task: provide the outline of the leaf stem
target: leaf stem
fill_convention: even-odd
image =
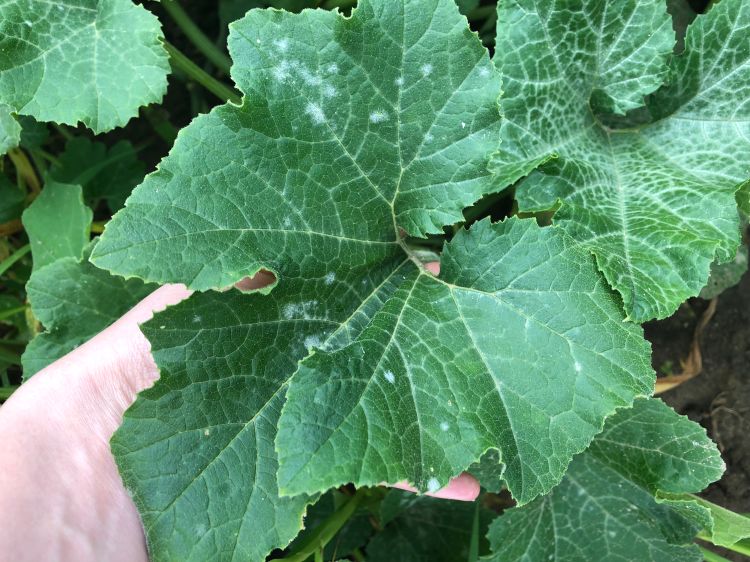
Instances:
[[[225,74],[229,75],[232,62],[230,58],[215,45],[202,31],[195,23],[176,0],[162,0],[161,4],[167,12],[194,46],[212,63]]]
[[[10,150],[8,154],[16,169],[23,179],[26,184],[34,194],[41,192],[41,183],[33,166],[26,155],[21,149],[16,148]]]
[[[3,260],[0,264],[0,275],[4,274],[8,269],[30,251],[31,247],[30,244],[26,244],[17,250],[12,254]]]
[[[33,149],[33,153],[34,152],[54,165],[59,165],[60,163],[59,159],[47,151],[41,148]]]
[[[730,546],[726,544],[716,545],[738,553],[750,557],[750,545],[746,540],[742,540],[737,542]],[[709,533],[704,530],[698,533],[697,538],[712,544],[715,544],[711,537]]]
[[[237,93],[229,87],[215,79],[194,63],[185,55],[169,42],[165,41],[163,43],[165,48],[170,55],[170,59],[174,67],[179,69],[183,72],[190,78],[201,85],[223,101],[230,101],[238,105],[241,103],[241,99]]]
[[[320,550],[321,552],[330,541],[349,519],[353,515],[366,493],[366,489],[359,489],[352,497],[318,527],[315,532],[301,542],[295,551],[282,559],[285,562],[303,562]]]
[[[169,120],[167,116],[159,111],[152,108],[146,107],[143,111],[144,116],[156,133],[164,142],[170,146],[173,144],[177,136],[178,130]]]
[[[0,320],[6,319],[26,310],[26,305],[12,308],[0,311]],[[4,344],[6,342],[0,342]]]
[[[729,560],[705,548],[699,546],[704,559],[707,562],[729,562]]]

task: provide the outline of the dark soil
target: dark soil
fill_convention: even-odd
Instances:
[[[727,468],[721,480],[711,485],[701,495],[708,500],[739,513],[750,513],[750,274],[746,274],[739,285],[719,295],[715,314],[703,331],[701,350],[703,368],[700,374],[677,387],[662,394],[661,398],[678,412],[701,424],[719,447]],[[681,363],[688,355],[695,326],[708,306],[708,301],[696,298],[688,301],[670,318],[645,325],[646,336],[653,344],[653,365],[659,376],[681,373]],[[748,560],[743,557],[722,551],[723,555],[733,560]]]

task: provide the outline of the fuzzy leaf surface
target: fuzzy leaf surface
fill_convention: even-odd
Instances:
[[[422,489],[436,490],[491,449],[498,448],[505,467],[504,478],[513,496],[523,504],[557,484],[572,456],[586,447],[600,428],[603,419],[621,405],[629,405],[634,395],[650,393],[651,369],[644,361],[649,351],[637,326],[623,323],[619,305],[595,267],[592,257],[555,229],[540,229],[534,221],[510,219],[493,225],[485,220],[458,234],[442,254],[440,279],[419,271],[412,272],[354,342],[334,351],[317,351],[303,361],[290,386],[277,440],[280,459],[279,481],[285,493],[321,490],[339,483],[375,484],[406,479]]]
[[[595,268],[594,259],[559,232],[514,219],[499,226],[484,224],[460,236],[439,280],[416,267],[402,243],[402,231],[423,236],[462,219],[462,209],[498,187],[486,167],[499,138],[499,80],[485,50],[450,0],[412,0],[395,2],[360,2],[350,19],[322,10],[297,14],[255,10],[231,25],[232,77],[245,95],[241,106],[227,104],[199,117],[181,132],[169,156],[132,194],[126,205],[109,224],[91,259],[116,273],[158,282],[183,282],[198,290],[225,288],[262,268],[271,269],[279,281],[267,296],[212,291],[199,294],[158,316],[145,327],[162,374],[159,382],[139,397],[113,441],[118,464],[141,512],[154,559],[203,559],[217,547],[222,559],[261,559],[269,550],[286,545],[297,532],[305,505],[326,488],[352,480],[358,484],[407,479],[424,489],[443,484],[492,448],[502,448],[509,486],[525,502],[557,483],[572,455],[584,448],[613,410],[652,390],[653,378],[640,328],[624,323],[620,305]],[[346,439],[336,407],[356,411],[359,391],[368,399],[381,388],[384,400],[374,412],[383,424],[378,435],[354,445],[385,458],[358,474],[357,457],[331,471],[308,443]],[[295,375],[299,362],[312,350],[347,348],[364,384],[338,397],[327,386],[324,402],[305,414],[306,395],[298,389],[282,425],[289,433],[297,417],[305,442],[276,435],[288,389],[305,388],[322,376],[313,360]],[[364,344],[375,358],[381,329],[407,300],[415,351],[438,344],[429,354],[404,357],[398,387],[389,383],[383,370],[356,353]],[[528,280],[533,291],[504,292],[475,268],[493,263],[475,242],[482,239],[499,251],[553,260],[560,267],[544,276],[512,270],[521,289]],[[505,337],[527,350],[549,340],[561,357],[548,374],[533,370],[518,351],[505,360],[494,350],[511,347]],[[430,384],[440,391],[440,416],[413,422],[429,400]],[[397,418],[386,399],[405,404],[404,419]],[[471,325],[451,315],[454,296]],[[420,387],[405,388],[407,370],[418,374]],[[494,269],[495,282],[513,283],[513,277]],[[562,385],[553,392],[533,377]],[[308,481],[296,474],[299,465],[313,477]],[[495,329],[499,312],[509,325]],[[413,421],[406,435],[401,434],[406,417]],[[426,379],[427,367],[434,367],[434,383]],[[500,393],[507,393],[509,406],[501,405]],[[493,324],[487,335],[472,332]],[[277,448],[287,463],[280,470]]]
[[[521,210],[543,210],[563,201],[553,220],[584,246],[592,250],[610,284],[622,294],[627,315],[637,321],[665,317],[705,285],[712,262],[732,259],[739,241],[734,191],[750,174],[750,60],[746,37],[750,31],[750,3],[734,0],[720,2],[688,28],[684,53],[666,61],[675,44],[671,23],[662,0],[607,2],[588,0],[573,7],[563,0],[542,3],[531,0],[510,0],[499,3],[496,63],[504,79],[502,144],[493,164],[499,182],[508,185],[529,174],[516,189]],[[596,113],[621,113],[644,104],[644,96],[657,90],[669,73],[669,84],[647,99],[653,122],[634,129],[612,129],[601,125]]]
[[[84,248],[88,244],[93,213],[84,203],[81,186],[71,185],[49,181],[34,202],[23,212],[22,220],[30,241],[33,260],[33,267],[35,271],[62,258],[71,257],[77,260],[81,259]]]
[[[160,42],[162,35],[160,25],[156,17],[141,6],[136,6],[129,0],[62,0],[54,2],[43,0],[3,0],[0,4],[0,101],[20,114],[34,116],[37,120],[77,125],[80,121],[97,133],[125,125],[141,106],[160,101],[166,89],[169,66],[167,54]]]
[[[600,560],[604,561],[637,560],[660,562],[701,561],[702,557],[695,545],[690,544],[701,526],[668,505],[658,502],[655,496],[659,491],[698,492],[721,476],[724,466],[717,449],[700,426],[676,413],[658,399],[638,399],[631,409],[619,411],[607,421],[604,431],[596,437],[588,450],[574,459],[563,481],[548,495],[522,507],[510,510],[493,521],[489,536],[495,554],[491,560],[554,560],[559,561]]]

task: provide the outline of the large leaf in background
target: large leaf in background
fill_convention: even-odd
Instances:
[[[4,104],[0,103],[0,156],[4,155],[7,151],[18,146],[21,136],[21,126],[11,113],[11,108]]]
[[[5,175],[0,175],[0,223],[4,223],[19,218],[23,212],[25,196],[24,192],[8,180]]]
[[[59,259],[70,257],[80,261],[85,246],[89,243],[92,212],[83,202],[82,190],[79,185],[71,185],[48,181],[40,194],[24,212],[22,218],[24,227],[29,237],[33,259],[34,272]]]
[[[469,555],[475,515],[478,509],[477,533],[479,538],[479,554],[484,554],[489,550],[485,536],[492,517],[492,512],[471,502],[459,502],[416,495],[398,490],[390,490],[381,505],[381,524],[383,528],[366,546],[366,559],[370,562],[453,562],[470,560]]]
[[[160,42],[162,35],[158,19],[141,6],[136,6],[129,0],[62,0],[55,2],[43,0],[7,0],[0,3],[0,103],[4,103],[20,114],[31,115],[40,120],[76,125],[79,121],[98,133],[123,125],[144,105],[160,101],[166,89],[169,66],[167,54]]]
[[[199,558],[217,544],[229,556],[257,558],[292,539],[307,498],[279,497],[274,439],[288,380],[311,347],[367,349],[373,355],[380,342],[354,341],[378,312],[377,326],[390,322],[388,310],[401,307],[410,288],[417,286],[403,318],[415,332],[414,347],[433,347],[425,357],[409,354],[389,369],[370,365],[361,372],[367,388],[343,384],[349,394],[337,396],[326,386],[325,402],[306,415],[304,443],[287,440],[276,443],[290,461],[284,472],[293,492],[317,492],[341,481],[413,480],[423,489],[441,485],[491,447],[503,447],[511,489],[526,500],[557,483],[572,455],[586,446],[609,413],[650,389],[653,378],[639,329],[623,323],[619,305],[586,253],[570,248],[557,230],[542,231],[533,223],[514,220],[496,227],[485,224],[460,236],[441,280],[419,270],[400,241],[400,227],[420,235],[461,219],[462,208],[496,187],[485,166],[496,147],[500,120],[497,105],[500,83],[484,49],[450,0],[361,3],[348,20],[332,12],[308,11],[298,14],[255,10],[231,26],[230,46],[235,81],[246,94],[242,107],[228,104],[200,117],[182,131],[172,151],[111,222],[91,259],[117,273],[159,281],[182,281],[197,289],[224,288],[263,267],[275,271],[279,283],[267,297],[228,293],[196,295],[146,325],[163,378],[137,400],[114,440],[118,463],[142,513],[152,550],[157,558]],[[357,392],[378,393],[389,399],[377,413],[383,423],[372,443],[394,436],[378,453],[396,461],[386,470],[377,461],[361,479],[350,459],[336,471],[311,455],[307,443],[321,439],[320,420],[337,430],[335,408],[357,410]],[[547,280],[534,273],[501,275],[508,288],[479,277],[474,263],[492,265],[487,255],[467,256],[481,237],[502,252],[545,261],[559,252],[558,267]],[[430,402],[425,392],[438,384],[424,380],[423,359],[435,367],[435,381],[441,381],[439,410],[400,436],[401,421],[387,409],[402,402],[411,420]],[[555,346],[558,361],[539,359],[551,369],[542,373],[529,365],[541,340]],[[305,468],[316,477],[307,483],[293,472],[305,455],[315,461]],[[321,377],[311,362],[291,386]],[[506,359],[497,355],[509,333],[517,349]],[[420,387],[407,388],[408,373],[418,373]],[[215,530],[205,540],[195,536],[196,527]],[[491,324],[492,331],[475,335],[474,329]],[[467,318],[444,317],[460,308]],[[434,307],[427,299],[433,294],[443,299]],[[509,325],[496,327],[499,312]],[[527,283],[543,293],[522,291]],[[546,307],[564,315],[552,319]],[[554,392],[540,383],[554,380]],[[457,269],[469,259],[466,273]]]
[[[657,501],[654,495],[660,492],[679,493],[699,491],[721,476],[724,466],[718,451],[700,426],[681,416],[657,399],[642,399],[635,402],[633,408],[620,411],[608,420],[602,433],[596,437],[588,450],[574,459],[562,482],[548,495],[522,507],[509,510],[493,522],[489,535],[495,554],[492,560],[549,560],[577,562],[581,560],[613,561],[632,560],[656,562],[702,560],[700,551],[691,543],[700,528],[692,519],[681,516],[681,510]]]
[[[111,211],[117,211],[123,206],[126,199],[136,185],[142,181],[145,174],[145,166],[137,157],[133,146],[127,141],[119,141],[110,148],[103,144],[84,137],[76,137],[67,142],[65,149],[51,170],[51,177],[60,182],[82,185],[85,200],[95,207],[98,200],[105,199]]]
[[[350,345],[331,351],[317,351],[302,362],[290,386],[277,437],[280,487],[287,493],[311,492],[351,481],[362,485],[406,479],[434,492],[451,477],[478,460],[487,449],[500,448],[505,480],[513,496],[523,504],[557,484],[572,456],[585,448],[601,427],[602,420],[619,406],[629,404],[635,395],[650,393],[653,382],[650,366],[644,361],[650,351],[638,327],[623,322],[619,303],[597,271],[593,259],[557,229],[541,229],[535,222],[512,219],[492,225],[487,219],[456,235],[442,254],[440,280],[419,271],[411,271],[367,327]]]
[[[28,297],[33,314],[44,325],[45,331],[35,337],[25,349],[22,359],[24,380],[85,342],[111,324],[156,288],[137,279],[125,280],[97,268],[88,262],[89,246],[84,252],[83,258],[64,257],[34,272],[26,286]]]
[[[540,3],[529,0],[499,1],[496,63],[503,76],[503,142],[493,165],[501,184],[509,184],[530,173],[516,189],[521,210],[549,209],[558,200],[563,201],[553,220],[593,253],[610,284],[622,294],[628,317],[638,321],[665,317],[705,285],[713,258],[726,261],[734,257],[739,240],[734,191],[750,174],[750,64],[747,36],[750,32],[750,2],[723,0],[688,28],[685,52],[664,64],[674,45],[674,34],[662,0],[607,2],[588,0],[573,7],[565,0]],[[643,104],[643,96],[657,89],[669,71],[671,83],[649,99],[649,111],[660,119],[635,131],[602,127],[594,112],[624,112]]]

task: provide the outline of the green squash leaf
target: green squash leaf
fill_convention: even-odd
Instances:
[[[4,223],[16,219],[20,217],[24,208],[25,194],[15,185],[8,180],[4,175],[0,175],[0,223]]]
[[[742,541],[748,542],[750,538],[750,518],[728,510],[701,498],[690,494],[679,494],[662,492],[658,494],[657,500],[678,511],[685,517],[697,523],[702,530],[697,537],[719,546],[730,548]]]
[[[516,189],[520,210],[543,210],[563,201],[553,220],[592,252],[610,284],[622,294],[628,317],[637,321],[668,316],[687,297],[696,295],[706,282],[711,262],[731,260],[740,241],[734,191],[750,174],[750,89],[746,77],[750,69],[750,51],[745,40],[750,30],[750,4],[737,0],[723,0],[688,28],[685,52],[666,61],[674,46],[674,35],[663,1],[583,2],[573,9],[563,0],[541,3],[530,0],[508,0],[499,3],[496,63],[504,79],[502,144],[493,164],[499,183],[508,185],[528,175]],[[655,121],[636,129],[612,129],[601,124],[595,113],[621,113],[644,104],[644,96],[656,90],[669,72],[669,84],[648,99],[648,108]]]
[[[120,209],[135,186],[141,182],[145,174],[145,166],[137,157],[133,146],[127,141],[119,141],[110,148],[102,143],[92,141],[84,137],[76,137],[67,142],[65,149],[51,172],[51,177],[59,182],[76,184],[82,186],[85,200],[94,207],[99,200],[105,199],[113,212]]]
[[[158,19],[141,6],[136,6],[129,0],[84,0],[80,1],[10,0],[0,4],[0,101],[21,115],[30,115],[39,120],[75,125],[80,121],[97,133],[125,125],[141,106],[160,101],[166,89],[169,66],[167,54],[160,42],[162,35]]]
[[[699,294],[702,299],[712,299],[716,297],[726,290],[737,285],[748,270],[748,247],[741,243],[733,260],[723,263],[713,263],[711,266],[711,273],[706,285]]]
[[[493,522],[489,536],[495,554],[492,560],[547,560],[566,561],[595,560],[600,561],[633,560],[656,562],[702,560],[700,552],[691,542],[701,527],[670,506],[658,502],[654,496],[661,491],[697,492],[721,476],[724,466],[718,451],[700,426],[677,414],[658,399],[642,399],[636,401],[631,409],[620,411],[608,420],[603,431],[588,450],[574,459],[563,481],[550,494],[522,507],[509,510]]]
[[[416,270],[406,275],[398,290],[355,341],[331,352],[317,351],[302,362],[290,386],[277,437],[280,489],[287,494],[320,491],[341,483],[372,484],[407,479],[421,489],[437,490],[492,448],[500,448],[508,487],[518,502],[527,502],[557,484],[572,456],[586,447],[600,428],[603,419],[621,405],[629,405],[635,395],[650,393],[653,380],[640,328],[622,322],[621,308],[599,276],[592,258],[555,229],[540,229],[535,222],[510,219],[492,226],[487,219],[458,234],[442,254],[440,280]]]
[[[0,156],[6,154],[9,150],[18,146],[21,138],[21,126],[12,114],[11,108],[0,102]]]
[[[22,221],[30,241],[33,260],[33,266],[35,271],[60,259],[70,257],[80,261],[84,248],[89,243],[90,229],[93,213],[84,203],[81,186],[70,185],[49,181],[40,194],[22,215]]]
[[[197,294],[145,325],[162,379],[138,398],[112,442],[118,464],[140,510],[154,559],[202,559],[218,545],[226,557],[260,559],[272,549],[286,545],[297,532],[305,505],[330,486],[351,481],[359,484],[408,479],[424,490],[439,486],[493,448],[502,449],[509,488],[524,502],[558,483],[571,457],[587,446],[609,414],[652,390],[653,378],[640,328],[624,322],[620,304],[598,273],[592,257],[556,229],[541,230],[533,221],[510,220],[500,225],[481,224],[458,236],[444,257],[440,280],[413,264],[414,252],[403,243],[403,232],[421,236],[463,219],[461,210],[497,187],[486,165],[497,147],[500,119],[497,105],[500,83],[485,50],[450,0],[361,3],[348,19],[331,12],[253,11],[231,26],[232,75],[245,96],[241,106],[226,104],[199,118],[181,132],[169,156],[133,193],[93,251],[93,262],[118,274],[162,282],[183,282],[198,290],[225,288],[265,267],[279,279],[268,296],[211,292]],[[403,309],[396,344],[411,351],[402,357],[385,345],[383,332]],[[355,442],[348,443],[341,412],[353,412]],[[332,460],[332,442],[348,446],[347,455]],[[541,342],[556,349],[533,366]],[[366,436],[362,408],[378,416]],[[303,389],[321,386],[312,409]],[[276,430],[289,387],[290,398],[284,409],[281,436]],[[293,378],[297,363],[318,347]],[[329,379],[342,376],[340,394]],[[352,370],[325,371],[336,363]],[[358,454],[367,449],[367,466]],[[423,414],[434,403],[435,414]]]
[[[123,280],[95,267],[87,261],[91,246],[84,251],[83,260],[72,257],[63,257],[33,273],[26,286],[27,293],[33,314],[44,325],[45,331],[36,336],[25,349],[22,359],[24,380],[85,342],[110,325],[157,287],[138,280]]]
[[[314,278],[316,265],[341,267],[350,260],[375,266],[399,251],[397,226],[413,234],[443,231],[441,226],[462,220],[461,210],[495,187],[486,165],[497,144],[500,119],[497,103],[501,85],[485,50],[452,3],[445,0],[424,0],[372,5],[365,1],[348,20],[333,12],[309,11],[299,14],[254,10],[233,25],[229,41],[235,83],[246,95],[242,107],[226,104],[199,118],[182,131],[171,153],[132,195],[125,211],[114,218],[93,257],[96,264],[121,274],[136,275],[152,281],[181,281],[198,290],[228,286],[264,266],[282,275],[305,255],[304,275]],[[175,253],[182,254],[179,265],[174,263]],[[388,33],[395,24],[398,35]]]

